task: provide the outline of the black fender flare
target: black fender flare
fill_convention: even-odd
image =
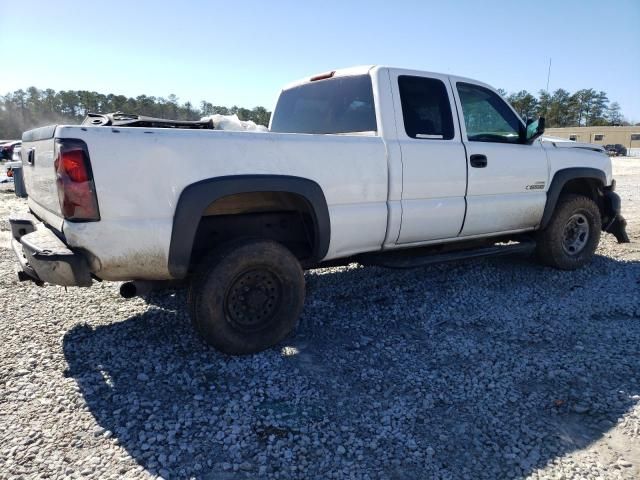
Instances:
[[[181,193],[174,214],[168,260],[168,269],[173,278],[180,279],[187,275],[195,236],[202,214],[209,205],[219,199],[232,194],[271,191],[292,193],[301,196],[309,203],[313,216],[315,235],[312,262],[318,262],[327,255],[330,239],[330,218],[327,203],[322,189],[315,181],[302,177],[279,175],[236,175],[211,178],[188,185]]]
[[[566,183],[575,179],[584,179],[595,180],[601,183],[603,188],[606,184],[606,177],[604,172],[598,169],[585,167],[573,167],[559,170],[555,173],[547,193],[547,198],[542,218],[540,224],[540,229],[545,229],[551,219],[561,192]]]

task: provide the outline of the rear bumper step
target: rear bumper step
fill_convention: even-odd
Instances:
[[[93,283],[88,264],[84,256],[71,250],[53,231],[34,217],[30,216],[12,217],[9,220],[12,232],[12,239],[11,244],[20,266],[19,280],[25,280],[30,279],[39,284],[46,283],[65,286],[89,286]]]

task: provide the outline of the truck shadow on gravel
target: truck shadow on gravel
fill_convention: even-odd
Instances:
[[[153,297],[145,314],[94,328],[87,324],[75,327],[63,337],[68,375],[75,379],[99,427],[98,442],[112,435],[147,472],[167,478],[257,478],[276,473],[282,478],[325,478],[368,474],[370,478],[496,478],[524,476],[573,451],[585,448],[614,428],[637,443],[638,433],[621,418],[640,400],[640,287],[640,264],[597,257],[589,268],[576,272],[558,272],[517,260],[490,260],[404,271],[354,267],[308,272],[309,291],[303,319],[296,335],[280,346],[258,355],[236,358],[223,355],[203,345],[191,330],[183,304],[184,293]],[[636,467],[622,467],[620,474],[629,475]],[[611,454],[636,456],[636,450]]]

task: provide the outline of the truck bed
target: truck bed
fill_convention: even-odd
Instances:
[[[385,144],[380,137],[356,135],[323,135],[118,127],[67,126],[61,125],[38,130],[25,138],[24,151],[33,150],[34,165],[26,164],[24,168],[30,207],[35,214],[62,233],[71,247],[87,250],[94,271],[105,280],[122,280],[134,278],[151,279],[169,279],[167,262],[174,212],[180,195],[186,186],[206,178],[248,174],[279,174],[303,177],[315,181],[324,191],[331,218],[331,243],[325,259],[381,248],[386,233],[388,178]],[[62,218],[56,191],[54,164],[54,143],[59,138],[83,140],[88,146],[100,213],[100,221],[88,223],[69,222]],[[124,246],[122,238],[130,240]]]

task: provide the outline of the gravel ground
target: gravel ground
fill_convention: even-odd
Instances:
[[[591,266],[573,273],[547,269],[523,259],[493,259],[404,271],[352,266],[308,272],[309,294],[298,333],[277,349],[242,358],[227,357],[203,345],[190,329],[181,291],[134,300],[120,299],[117,284],[102,283],[88,289],[41,288],[15,281],[13,254],[8,248],[7,212],[24,204],[4,188],[0,193],[0,468],[1,478],[194,478],[213,479],[298,478],[639,478],[640,466],[640,159],[615,159],[615,171],[633,244],[619,245],[606,234]]]

